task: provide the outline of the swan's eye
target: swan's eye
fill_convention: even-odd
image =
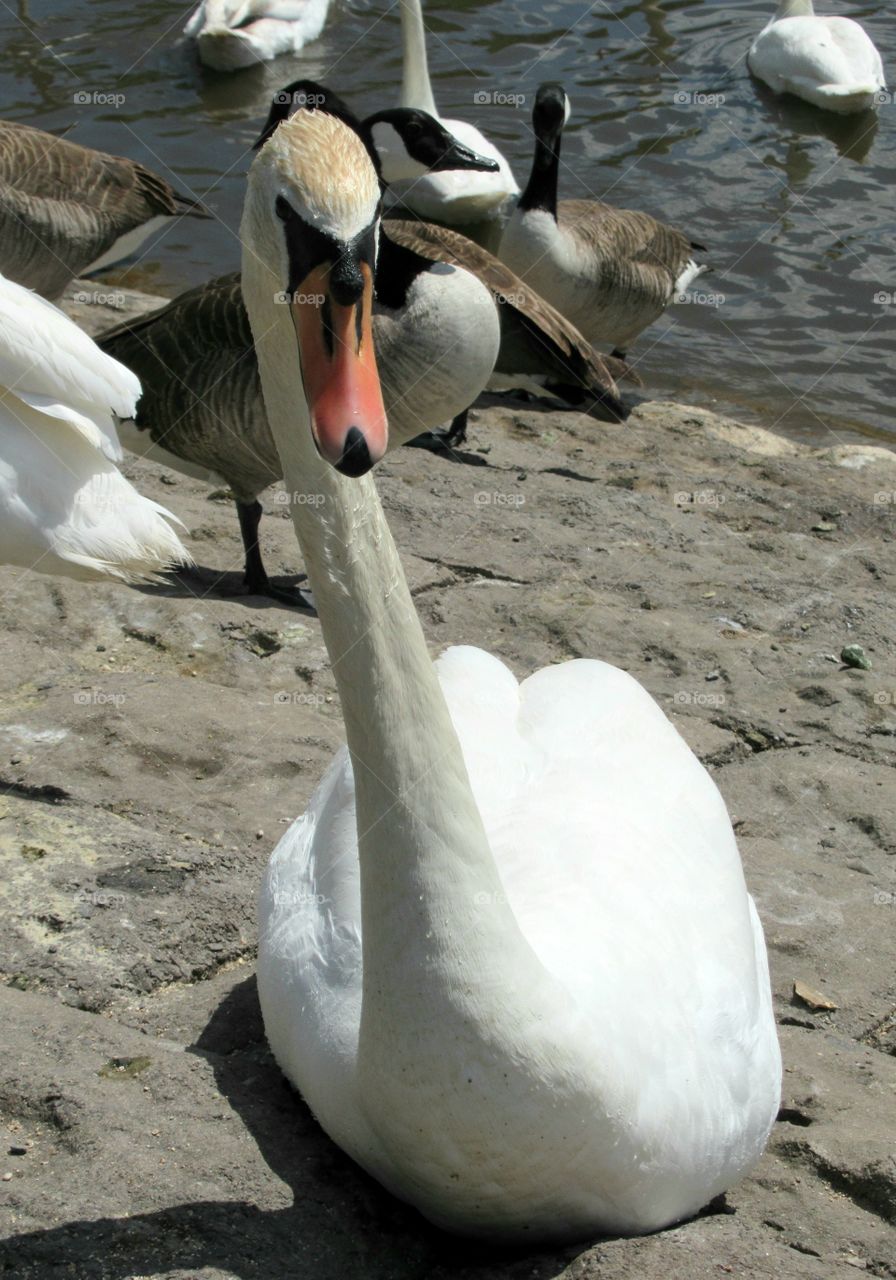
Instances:
[[[283,197],[278,195],[275,202],[275,212],[278,218],[285,222],[294,216],[294,212],[287,200]]]

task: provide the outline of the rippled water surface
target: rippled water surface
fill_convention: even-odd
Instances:
[[[840,120],[793,100],[777,100],[751,79],[744,63],[748,44],[774,7],[774,0],[734,3],[642,0],[586,6],[573,0],[429,1],[425,10],[435,93],[442,115],[471,118],[505,150],[523,183],[532,153],[528,109],[542,80],[561,80],[572,98],[573,115],[564,137],[560,194],[594,196],[647,211],[679,226],[708,248],[716,273],[698,280],[695,300],[675,307],[642,336],[633,353],[650,391],[718,407],[820,441],[845,428],[895,437],[893,356],[896,345],[896,197],[894,191],[896,104],[882,104],[878,113]],[[398,8],[387,0],[335,0],[323,36],[300,55],[230,76],[204,70],[179,34],[190,8],[163,0],[144,6],[117,0],[12,0],[0,8],[2,115],[68,134],[74,140],[142,160],[205,201],[217,216],[212,223],[187,220],[160,237],[120,279],[167,295],[239,265],[238,225],[250,147],[273,90],[299,75],[323,79],[363,111],[396,103],[401,61]],[[896,79],[896,24],[883,5],[820,0],[820,9],[861,19],[882,51],[891,83]]]

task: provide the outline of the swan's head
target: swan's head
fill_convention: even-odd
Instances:
[[[379,222],[380,185],[361,136],[343,120],[322,110],[301,110],[278,125],[252,164],[243,223],[243,274],[247,305],[255,328],[258,313],[259,277],[275,285],[283,308],[270,309],[280,331],[287,316],[293,327],[297,366],[308,407],[312,437],[320,455],[346,475],[363,475],[382,457],[387,445],[387,426],[374,352],[372,330],[373,282]],[[289,370],[275,370],[280,382]],[[278,362],[283,364],[283,348],[278,347]]]
[[[559,141],[564,126],[569,119],[570,111],[570,101],[562,86],[557,83],[545,83],[539,87],[533,109],[533,124],[536,137],[552,146]]]
[[[431,172],[458,170],[496,172],[500,169],[496,161],[480,155],[460,142],[436,118],[424,111],[413,108],[395,108],[376,113],[364,120],[364,128],[369,132],[380,163],[383,178],[386,183],[413,180]]]

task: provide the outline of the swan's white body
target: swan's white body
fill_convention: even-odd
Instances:
[[[200,61],[213,69],[223,71],[238,70],[285,54],[297,52],[320,35],[327,15],[329,0],[202,0],[185,25],[184,34],[196,39]]]
[[[133,415],[141,384],[129,371],[99,350],[90,338],[51,303],[0,276],[0,561],[41,572],[83,579],[113,577],[127,580],[149,576],[170,564],[191,559],[168,523],[177,519],[158,504],[140,495],[114,465],[122,457],[114,419]]]
[[[494,145],[474,126],[462,120],[441,119],[435,104],[428,69],[421,0],[400,0],[403,50],[403,79],[400,106],[420,109],[440,119],[445,128],[461,142],[481,155],[498,163],[498,173],[452,171],[428,174],[411,181],[390,182],[390,196],[395,204],[412,211],[420,217],[458,226],[500,216],[508,201],[519,193],[519,189],[507,161]]]
[[[373,217],[378,191],[359,166],[360,142],[341,156],[315,116],[280,127],[253,165],[243,225],[243,289],[255,336],[266,405],[294,503],[292,511],[340,692],[348,739],[307,810],[275,849],[260,898],[259,990],[267,1033],[276,1057],[334,1140],[394,1192],[441,1226],[467,1234],[506,1240],[578,1239],[598,1231],[651,1231],[694,1212],[755,1164],[779,1105],[780,1065],[761,927],[746,888],[728,815],[713,782],[647,693],[629,676],[600,662],[576,661],[542,670],[520,686],[502,663],[475,648],[451,649],[433,666],[372,479],[343,479],[317,455],[307,425],[293,326],[272,301],[290,267],[273,215],[274,196],[286,188],[305,219],[349,242]],[[319,188],[325,161],[332,211],[322,211]]]
[[[821,108],[843,114],[857,113],[873,107],[886,87],[881,57],[871,39],[858,23],[843,16],[815,16],[811,0],[783,0],[777,13],[754,41],[748,56],[749,69],[776,92],[793,94]]]

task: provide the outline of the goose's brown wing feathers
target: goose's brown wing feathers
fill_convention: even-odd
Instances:
[[[599,354],[559,312],[490,252],[455,230],[425,222],[390,218],[383,223],[384,233],[403,246],[433,261],[446,262],[470,271],[488,287],[499,305],[502,327],[502,348],[496,368],[500,372],[546,376],[556,383],[577,386],[593,395],[606,410],[610,421],[624,420],[629,411],[620,399],[616,379],[625,377],[639,382],[624,362]],[[525,370],[520,364],[520,344],[526,343]]]
[[[627,280],[646,294],[655,294],[665,305],[679,276],[693,256],[694,247],[683,233],[642,212],[618,209],[594,200],[563,200],[558,203],[557,218],[559,227],[599,266],[603,280],[612,280],[619,287],[624,287]]]

